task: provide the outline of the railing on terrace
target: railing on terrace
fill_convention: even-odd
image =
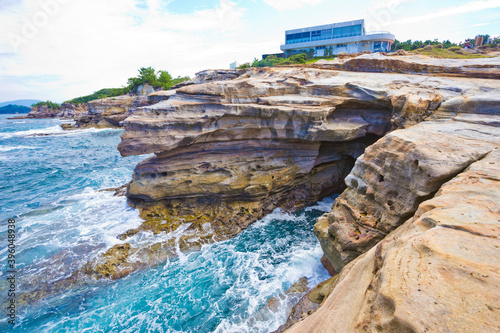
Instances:
[[[392,34],[388,31],[374,31],[370,32],[366,32],[365,35],[381,34]]]
[[[357,35],[351,34],[348,36],[328,38],[324,40],[333,39],[337,39],[349,37],[360,36],[370,35],[381,34],[391,34],[392,36],[392,33],[388,31],[374,31],[370,32],[367,32],[363,35]],[[296,44],[300,42],[291,43],[289,43],[287,44],[286,42],[280,44],[281,46],[288,45]],[[300,43],[308,42],[311,42],[311,40],[307,41],[301,42]],[[317,40],[312,40],[315,41]]]

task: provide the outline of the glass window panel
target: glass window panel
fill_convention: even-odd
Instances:
[[[361,35],[361,25],[353,25],[355,26],[350,26],[338,28],[333,29],[333,38],[340,38],[345,37],[356,36]]]

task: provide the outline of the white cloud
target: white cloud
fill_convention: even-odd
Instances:
[[[468,26],[471,27],[479,27],[489,25],[493,23],[490,22],[488,23],[480,23]]]
[[[376,9],[389,8],[393,8],[398,6],[402,4],[402,3],[418,1],[416,0],[373,0],[371,4],[372,8],[376,10]]]
[[[119,87],[125,84],[128,77],[136,75],[138,67],[149,66],[168,70],[174,75],[193,75],[196,71],[215,66],[226,67],[236,56],[230,49],[239,42],[235,36],[242,29],[245,9],[228,0],[221,0],[217,7],[186,14],[173,14],[161,9],[162,0],[146,0],[147,6],[137,7],[137,0],[89,0],[85,1],[63,0],[68,4],[62,5],[54,15],[50,15],[48,23],[36,29],[36,33],[28,38],[22,33],[26,22],[33,23],[33,16],[43,11],[38,0],[24,0],[21,5],[13,6],[0,11],[0,31],[4,32],[0,37],[0,54],[14,52],[7,35],[21,36],[25,41],[14,55],[0,58],[0,100],[27,96],[42,99],[62,100],[83,95],[105,87]],[[19,82],[28,77],[33,79],[27,80],[24,88]],[[58,80],[42,81],[49,76]],[[41,0],[47,2],[57,0]]]
[[[478,1],[472,1],[459,6],[455,6],[439,10],[432,12],[430,12],[425,15],[410,17],[406,18],[393,22],[393,24],[405,24],[416,23],[446,17],[469,13],[476,12],[488,9],[500,8],[500,0],[482,0]]]
[[[281,11],[281,10],[285,10],[296,9],[301,7],[305,5],[316,5],[321,3],[325,0],[264,0],[264,2],[270,6],[275,8]]]

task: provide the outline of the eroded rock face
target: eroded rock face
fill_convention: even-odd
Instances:
[[[139,108],[123,122],[125,129],[119,148],[121,155],[156,154],[137,166],[127,192],[130,202],[141,210],[145,223],[140,227],[121,236],[126,241],[142,231],[172,232],[185,225],[192,234],[186,239],[186,248],[208,241],[220,240],[235,235],[250,224],[277,207],[293,209],[343,188],[343,181],[354,161],[371,144],[391,129],[406,128],[425,120],[448,122],[453,118],[461,122],[438,131],[439,142],[450,145],[455,139],[453,132],[481,131],[481,123],[473,113],[476,105],[484,105],[487,113],[496,113],[500,108],[492,96],[498,96],[500,86],[493,80],[433,77],[418,75],[343,72],[311,68],[284,67],[251,69],[232,71],[207,71],[168,94],[156,94],[149,98],[161,100],[157,104]],[[366,212],[356,208],[358,213],[365,217],[362,237],[352,226],[339,228],[342,237],[334,237],[329,229],[333,222],[327,220],[322,228],[316,230],[328,258],[338,272],[346,262],[367,250],[408,218],[422,200],[439,189],[439,185],[491,150],[492,146],[482,146],[464,137],[466,150],[456,149],[450,152],[450,166],[435,171],[431,164],[443,162],[429,157],[437,152],[437,148],[420,149],[407,156],[413,164],[417,159],[421,165],[406,166],[405,161],[384,165],[394,154],[405,155],[415,140],[433,140],[429,133],[415,132],[416,137],[412,139],[413,132],[406,136],[394,134],[385,139],[389,148],[386,157],[378,157],[380,161],[367,161],[375,170],[368,176],[380,182],[411,180],[416,184],[397,191],[389,187],[367,189]],[[367,172],[364,167],[358,167],[349,179],[348,185],[362,192],[364,184],[361,180]],[[386,195],[394,196],[390,206]],[[189,242],[189,237],[196,237],[197,241]],[[413,169],[423,171],[412,175]],[[329,238],[339,239],[338,244]],[[378,223],[383,214],[384,222]],[[344,243],[343,237],[351,237]]]
[[[471,164],[480,159],[500,145],[500,127],[494,126],[500,116],[494,115],[478,115],[474,119],[466,117],[467,122],[461,121],[462,117],[456,117],[451,121],[434,122],[427,121],[406,129],[392,132],[367,149],[364,154],[357,160],[354,168],[346,180],[348,188],[336,201],[332,212],[321,217],[315,227],[315,233],[319,239],[328,258],[338,272],[346,264],[371,248],[415,213],[420,203],[432,196],[440,189],[441,185],[461,172]]]
[[[62,114],[60,109],[50,108],[46,105],[41,105],[39,106],[33,106],[31,107],[31,111],[25,116],[23,117],[28,118],[53,118],[57,117]]]
[[[295,325],[288,332],[447,332],[498,332],[500,328],[500,251],[500,220],[500,148],[488,152],[442,186],[433,198],[420,204],[414,216],[376,246],[344,267],[332,292],[314,314]]]
[[[438,59],[427,56],[419,55],[384,55],[380,53],[359,55],[352,59],[348,57],[336,59],[332,61],[324,61],[313,64],[313,67],[328,68],[339,70],[361,72],[400,73],[423,75],[428,75],[451,76],[477,78],[500,79],[500,60],[498,57],[473,59]]]
[[[226,239],[235,235],[252,223],[278,207],[291,210],[315,201],[322,197],[342,190],[345,186],[343,180],[352,168],[355,159],[362,154],[365,148],[391,128],[392,106],[381,91],[370,91],[366,100],[357,98],[357,87],[347,88],[352,91],[339,94],[326,94],[320,90],[340,91],[345,85],[329,87],[335,74],[319,70],[282,68],[229,71],[208,71],[168,95],[168,99],[147,107],[140,108],[124,121],[125,130],[118,150],[124,155],[156,153],[137,166],[127,192],[130,202],[140,209],[146,221],[141,228],[129,232],[123,236],[124,241],[142,231],[172,232],[184,223],[203,242]],[[161,98],[164,94],[157,94],[149,98]]]
[[[91,127],[98,128],[114,128],[121,127],[120,122],[127,118],[132,113],[135,108],[147,105],[149,105],[147,95],[124,95],[120,96],[102,99],[94,100],[84,104],[88,111],[75,118],[75,124],[70,126],[65,126],[64,129],[68,129],[87,128]]]

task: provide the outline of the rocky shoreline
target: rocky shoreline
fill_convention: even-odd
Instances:
[[[119,148],[121,156],[155,154],[137,165],[126,193],[129,203],[140,210],[144,224],[119,236],[124,243],[111,248],[76,274],[79,278],[116,279],[163,261],[181,251],[193,251],[206,243],[223,240],[233,236],[276,208],[295,210],[330,194],[342,192],[331,211],[319,218],[314,230],[325,255],[322,261],[334,277],[314,289],[300,301],[279,331],[312,332],[392,331],[398,332],[448,331],[453,332],[500,331],[500,186],[499,152],[500,139],[500,58],[444,61],[425,57],[386,56],[375,54],[310,66],[292,66],[205,71],[171,90],[135,97],[96,101],[92,107],[96,116],[77,126],[98,126],[104,122],[125,128]],[[144,244],[135,248],[127,240],[139,234],[143,234]],[[166,241],[158,241],[156,235],[178,235]]]
[[[498,185],[497,149],[499,145],[500,85],[498,60],[489,60],[484,66],[453,63],[458,68],[466,68],[462,73],[447,73],[448,67],[435,65],[431,74],[428,67],[415,66],[412,59],[406,63],[400,59],[384,57],[382,71],[380,55],[363,56],[363,72],[350,72],[347,59],[340,71],[322,68],[288,67],[244,70],[238,72],[210,71],[177,89],[167,101],[140,109],[124,121],[125,130],[119,149],[122,155],[152,153],[156,155],[137,166],[127,192],[130,202],[142,210],[148,224],[155,218],[158,224],[178,216],[192,225],[197,237],[204,234],[204,228],[215,216],[204,219],[195,213],[222,206],[217,221],[225,228],[233,228],[228,237],[276,207],[293,209],[340,188],[353,160],[357,162],[346,178],[347,189],[336,201],[332,211],[318,220],[315,231],[328,260],[340,275],[321,289],[320,308],[311,315],[315,302],[294,311],[291,324],[300,317],[301,321],[290,328],[291,332],[354,331],[423,331],[452,326],[457,331],[496,330],[498,326],[498,279],[498,231],[498,193],[492,189]],[[415,223],[425,242],[429,230],[444,242],[453,243],[449,233],[454,230],[461,238],[456,239],[472,248],[485,246],[481,237],[486,237],[493,262],[481,264],[483,255],[478,249],[465,254],[455,247],[440,246],[439,255],[426,248],[428,281],[421,281],[421,253],[411,253],[410,237],[403,232]],[[470,176],[478,183],[476,191],[471,187],[448,202],[440,193]],[[421,222],[422,210],[433,210],[433,200],[438,200],[448,212],[439,220]],[[465,264],[465,259],[475,261],[474,255],[479,255],[470,274],[453,272],[453,277],[442,276],[439,280],[445,285],[435,286],[432,279]],[[481,187],[482,176],[491,190],[489,202],[482,204],[474,199]],[[484,304],[496,319],[475,316],[480,299],[489,299]],[[459,285],[486,284],[470,295],[460,293]],[[456,204],[462,195],[468,196],[469,216],[461,217],[462,207]],[[314,178],[317,167],[324,168],[327,175],[337,174],[335,178]],[[227,213],[250,204],[254,210],[241,210],[235,215]],[[468,232],[469,225],[476,225],[485,232]],[[451,304],[457,297],[467,304],[462,306]],[[481,219],[491,219],[492,226],[481,225]],[[403,281],[397,292],[393,278]],[[427,291],[409,287],[428,285]],[[482,216],[486,205],[493,212]],[[393,293],[385,293],[382,287],[387,285]],[[373,60],[373,73],[366,72]],[[385,257],[398,254],[398,261]],[[325,181],[334,187],[325,191]],[[314,160],[313,168],[304,166]],[[299,180],[298,187],[289,186]]]

